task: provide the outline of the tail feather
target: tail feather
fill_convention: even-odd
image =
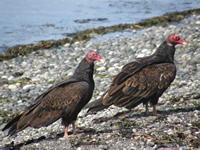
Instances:
[[[9,135],[11,136],[15,134],[16,132],[17,134],[17,123],[21,116],[22,115],[19,115],[13,119],[5,125],[5,127],[1,130],[4,131],[7,129],[9,129],[8,134]]]
[[[12,125],[14,126],[11,126],[8,132],[8,135],[11,136],[17,133],[17,123],[16,123],[14,124]]]
[[[85,109],[89,108],[88,109],[87,113],[88,112],[94,113],[102,110],[109,107],[111,105],[106,106],[108,105],[103,105],[102,102],[102,98],[98,99],[86,105],[85,108]]]

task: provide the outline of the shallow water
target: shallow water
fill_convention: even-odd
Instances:
[[[103,26],[107,26],[116,25],[122,23],[134,23],[142,20],[143,19],[150,18],[155,16],[159,16],[166,13],[177,11],[181,11],[200,7],[200,0],[178,0],[180,1],[169,0],[165,1],[161,0],[72,0],[13,0],[0,0],[0,51],[3,51],[4,47],[24,44],[28,44],[37,42],[43,40],[58,39],[65,38],[64,33],[69,33],[96,27]]]

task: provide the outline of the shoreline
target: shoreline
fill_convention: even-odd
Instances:
[[[0,61],[14,58],[19,56],[20,55],[24,56],[25,55],[29,54],[34,51],[36,51],[40,49],[46,49],[57,48],[60,46],[62,46],[67,43],[71,44],[77,42],[77,41],[82,42],[86,42],[91,39],[92,36],[96,34],[101,35],[114,32],[126,30],[124,29],[133,29],[138,30],[146,28],[153,26],[159,26],[157,25],[166,26],[170,23],[175,22],[179,22],[185,18],[186,17],[193,14],[200,14],[200,7],[199,9],[195,9],[178,12],[168,13],[161,16],[150,18],[134,24],[123,24],[115,25],[107,27],[103,27],[101,26],[97,28],[88,29],[83,31],[81,31],[74,33],[66,33],[66,38],[58,40],[52,40],[42,41],[35,44],[21,45],[14,46],[12,47],[8,47],[5,53],[4,54],[0,54]]]
[[[110,107],[110,108],[92,115],[86,113],[86,110],[81,111],[77,120],[77,131],[82,134],[80,137],[68,139],[62,138],[64,129],[59,120],[48,127],[38,129],[28,128],[18,134],[14,137],[7,137],[5,132],[0,131],[0,148],[36,149],[95,149],[111,149],[115,150],[126,149],[191,149],[198,150],[200,143],[200,133],[199,129],[200,125],[200,121],[199,117],[200,111],[200,83],[199,79],[200,73],[200,15],[194,15],[175,25],[170,23],[168,26],[154,26],[144,29],[145,31],[133,37],[126,38],[121,36],[113,40],[109,39],[101,42],[94,42],[90,41],[82,43],[78,42],[68,45],[61,50],[53,49],[39,50],[28,55],[18,57],[8,60],[1,61],[0,66],[0,115],[0,129],[2,129],[6,122],[26,107],[40,94],[58,81],[71,75],[83,56],[90,50],[95,50],[99,52],[105,60],[106,64],[105,67],[98,63],[95,64],[95,69],[94,80],[96,85],[92,100],[99,98],[110,84],[113,76],[117,74],[125,64],[132,61],[137,57],[141,57],[150,55],[170,33],[176,33],[184,40],[188,43],[187,47],[176,46],[175,62],[177,67],[177,73],[176,78],[172,84],[159,100],[158,105],[158,113],[162,116],[148,116],[144,115],[144,108],[141,104],[130,113],[117,116],[117,114],[127,112],[126,108]],[[94,120],[100,120],[102,119],[110,119],[97,124]],[[153,110],[150,106],[150,112]]]

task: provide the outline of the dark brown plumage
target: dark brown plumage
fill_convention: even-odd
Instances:
[[[88,112],[94,112],[99,111],[112,105],[123,107],[130,109],[135,107],[142,103],[146,104],[146,112],[148,115],[148,101],[153,105],[153,115],[157,115],[156,109],[156,105],[160,96],[161,96],[166,89],[170,86],[171,82],[175,79],[176,71],[176,67],[174,63],[175,45],[178,44],[184,44],[184,41],[178,36],[172,33],[158,48],[154,54],[150,56],[141,58],[137,58],[135,61],[128,64],[123,67],[121,72],[114,78],[110,87],[104,94],[101,98],[88,104],[85,108],[89,108]]]
[[[19,115],[9,122],[3,129],[4,130],[9,129],[8,135],[12,135],[24,129],[29,126],[34,128],[38,128],[49,125],[61,118],[62,118],[62,122],[65,127],[65,137],[69,136],[67,131],[68,125],[72,123],[73,127],[73,133],[75,133],[75,121],[78,114],[81,110],[88,102],[91,98],[93,93],[94,87],[93,73],[94,69],[94,60],[100,61],[102,60],[101,56],[95,51],[90,51],[86,56],[80,63],[76,69],[74,73],[70,78],[58,83],[50,88],[46,91],[36,98],[32,105],[28,107]]]

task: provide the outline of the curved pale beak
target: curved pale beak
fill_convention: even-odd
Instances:
[[[105,60],[103,59],[102,58],[99,62],[103,64],[104,66],[105,64]]]
[[[184,46],[182,47],[186,47],[187,43],[183,40],[181,39],[177,42],[182,45]]]
[[[105,62],[103,58],[99,55],[97,59],[96,60],[103,64],[105,64]]]

